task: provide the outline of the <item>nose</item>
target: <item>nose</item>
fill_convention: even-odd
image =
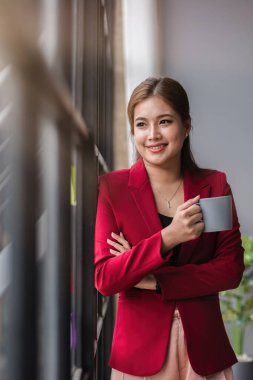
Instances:
[[[151,124],[149,130],[149,137],[148,135],[149,140],[156,140],[161,138],[161,134],[160,131],[159,126],[158,126],[155,124]]]

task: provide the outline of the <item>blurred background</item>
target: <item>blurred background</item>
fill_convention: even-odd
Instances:
[[[93,289],[93,239],[97,192],[97,176],[105,172],[128,167],[136,160],[126,114],[127,102],[134,87],[148,76],[169,76],[181,82],[189,96],[193,123],[192,140],[193,153],[200,166],[225,171],[233,191],[246,248],[247,270],[242,287],[235,293],[221,295],[224,315],[231,341],[239,355],[253,356],[253,286],[252,282],[253,252],[253,209],[251,198],[253,191],[252,158],[253,130],[252,125],[253,87],[253,1],[222,0],[218,2],[197,0],[1,0],[0,5],[0,380],[110,379],[110,372],[107,365],[114,321],[115,303],[112,298],[102,297]]]

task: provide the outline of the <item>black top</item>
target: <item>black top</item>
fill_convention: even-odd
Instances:
[[[173,248],[173,253],[169,260],[167,261],[168,265],[172,266],[176,266],[177,264],[179,253],[181,245],[179,244]],[[169,217],[162,214],[158,213],[163,229],[164,228],[171,224],[171,223],[173,219],[172,217]]]

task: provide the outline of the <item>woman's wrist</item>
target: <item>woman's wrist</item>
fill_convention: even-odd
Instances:
[[[139,283],[135,285],[136,288],[148,290],[156,290],[156,281],[155,277],[151,274],[143,278]]]
[[[162,242],[161,252],[162,256],[166,256],[166,252],[167,253],[171,250],[178,244],[180,243],[176,237],[176,235],[173,228],[172,229],[170,224],[169,226],[161,230],[161,234]]]

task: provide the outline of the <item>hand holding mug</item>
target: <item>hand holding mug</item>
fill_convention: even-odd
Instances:
[[[194,198],[190,199],[178,207],[174,216],[172,223],[167,227],[162,230],[162,238],[164,246],[163,251],[170,249],[179,244],[199,237],[204,230],[204,226],[202,214],[200,206],[196,203],[199,201],[200,197],[199,195]]]

